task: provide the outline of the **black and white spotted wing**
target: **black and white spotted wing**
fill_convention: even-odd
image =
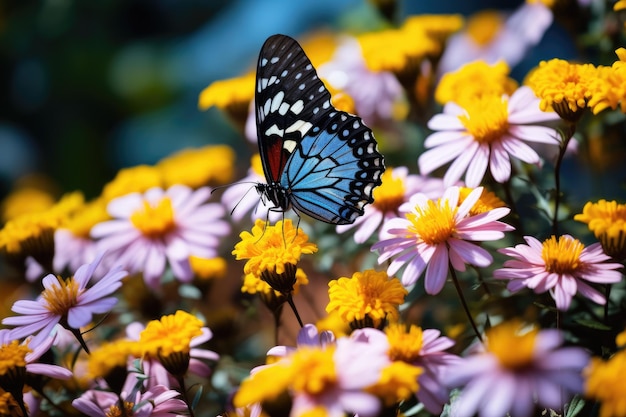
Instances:
[[[302,48],[294,39],[284,35],[275,35],[267,39],[261,50],[257,70],[255,104],[259,148],[267,184],[257,184],[258,191],[282,210],[292,207],[297,211],[327,223],[340,224],[351,223],[362,214],[365,205],[373,202],[372,193],[375,187],[381,184],[380,178],[385,169],[382,155],[377,151],[377,144],[371,131],[359,117],[335,109],[330,102],[331,97]]]

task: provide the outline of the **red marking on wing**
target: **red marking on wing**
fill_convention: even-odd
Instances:
[[[275,140],[267,140],[266,146],[267,158],[268,163],[270,171],[269,173],[272,181],[277,182],[279,181],[287,160],[288,155],[282,146],[284,142],[280,139],[276,138]]]

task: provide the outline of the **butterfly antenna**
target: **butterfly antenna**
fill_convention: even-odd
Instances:
[[[232,216],[234,212],[247,195],[253,188],[254,190],[254,185],[248,189],[238,201],[235,205],[230,212],[231,217]],[[248,181],[244,182],[234,183],[227,186],[233,185],[244,184],[250,183],[255,184],[254,182],[249,182]],[[256,209],[255,207],[255,211],[256,213]]]

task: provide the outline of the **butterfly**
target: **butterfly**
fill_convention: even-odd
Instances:
[[[255,107],[258,143],[263,168],[267,183],[257,183],[256,188],[264,202],[268,200],[279,210],[284,211],[293,208],[297,214],[303,213],[315,219],[332,224],[350,224],[363,214],[365,205],[373,202],[373,190],[381,184],[381,176],[385,169],[383,156],[378,152],[377,143],[372,132],[359,117],[334,108],[331,103],[331,96],[312,64],[297,41],[285,35],[278,34],[268,38],[262,47],[258,61],[256,77]]]

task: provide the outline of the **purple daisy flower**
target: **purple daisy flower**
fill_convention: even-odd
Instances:
[[[562,333],[557,330],[522,329],[520,322],[506,322],[487,330],[485,349],[466,358],[446,373],[444,379],[450,387],[463,387],[460,395],[452,404],[450,415],[457,417],[470,417],[477,414],[481,417],[500,417],[508,414],[517,417],[526,417],[532,415],[536,407],[561,410],[572,394],[581,393],[583,389],[582,371],[589,361],[589,355],[580,347],[560,347],[563,341]]]
[[[216,256],[221,237],[227,235],[230,230],[229,226],[222,218],[225,209],[219,204],[205,204],[211,193],[211,188],[205,187],[194,190],[184,185],[175,185],[166,190],[157,187],[149,189],[144,193],[132,193],[112,200],[108,205],[107,210],[114,219],[97,224],[91,230],[91,235],[98,240],[98,250],[105,250],[108,254],[132,273],[142,272],[146,283],[153,288],[158,286],[167,264],[172,270],[175,277],[184,282],[188,282],[194,277],[189,261],[190,255],[202,258],[211,258]]]
[[[12,311],[22,315],[5,318],[2,323],[6,325],[16,326],[11,332],[10,336],[15,340],[34,335],[31,341],[31,346],[38,346],[49,336],[56,325],[60,324],[75,334],[77,330],[91,322],[94,314],[108,313],[117,303],[117,298],[109,296],[122,286],[121,280],[128,274],[119,267],[113,268],[91,287],[87,287],[100,263],[103,256],[102,252],[93,263],[81,265],[73,276],[64,280],[52,274],[47,275],[42,281],[44,289],[36,301],[26,300],[17,300],[12,307]]]
[[[589,283],[608,284],[620,282],[622,278],[621,270],[622,264],[606,262],[612,258],[604,253],[600,243],[596,243],[586,247],[578,240],[568,235],[564,235],[557,238],[553,236],[542,243],[533,237],[529,236],[524,237],[527,243],[517,245],[513,248],[501,249],[498,251],[513,258],[504,263],[505,268],[494,271],[494,278],[510,280],[507,287],[511,292],[516,292],[524,288],[532,289],[535,293],[543,293],[548,291],[555,301],[558,310],[567,310],[571,303],[572,299],[577,292],[598,304],[605,304],[606,300],[604,295],[592,287]]]
[[[444,184],[448,186],[454,184],[465,174],[465,182],[468,187],[477,187],[483,179],[488,167],[494,179],[501,183],[506,182],[511,176],[511,156],[530,164],[537,164],[541,161],[537,152],[526,142],[551,144],[555,147],[559,145],[559,136],[555,129],[539,125],[539,123],[557,120],[559,116],[553,112],[542,112],[539,107],[539,100],[530,88],[525,86],[519,88],[510,98],[488,95],[479,99],[464,108],[452,102],[446,103],[443,113],[434,116],[428,123],[428,127],[436,132],[427,137],[424,144],[429,149],[419,157],[418,162],[422,174],[427,175],[446,163],[453,161],[444,176]]]
[[[187,406],[185,402],[177,397],[181,395],[176,391],[160,385],[157,385],[144,392],[136,392],[135,395],[122,392],[121,396],[128,403],[133,404],[132,416],[137,417],[169,417],[176,415],[185,414],[187,410]],[[125,415],[124,411],[119,409],[120,396],[112,392],[97,390],[88,390],[77,399],[73,400],[72,404],[76,409],[85,414],[94,417],[104,417],[114,415]]]
[[[441,291],[447,279],[450,264],[456,271],[464,271],[466,263],[485,268],[494,260],[487,250],[479,246],[474,242],[499,240],[504,237],[504,232],[513,230],[513,227],[498,220],[508,214],[510,210],[504,207],[492,209],[476,215],[470,215],[470,211],[480,198],[482,191],[481,187],[474,189],[459,206],[460,192],[459,187],[449,187],[439,201],[435,202],[423,194],[417,194],[411,198],[409,203],[412,210],[403,218],[396,218],[388,221],[386,232],[392,236],[373,245],[372,250],[380,250],[379,265],[394,257],[387,270],[388,276],[394,276],[403,266],[402,283],[406,286],[412,286],[426,269],[425,286],[426,293],[433,295]]]

